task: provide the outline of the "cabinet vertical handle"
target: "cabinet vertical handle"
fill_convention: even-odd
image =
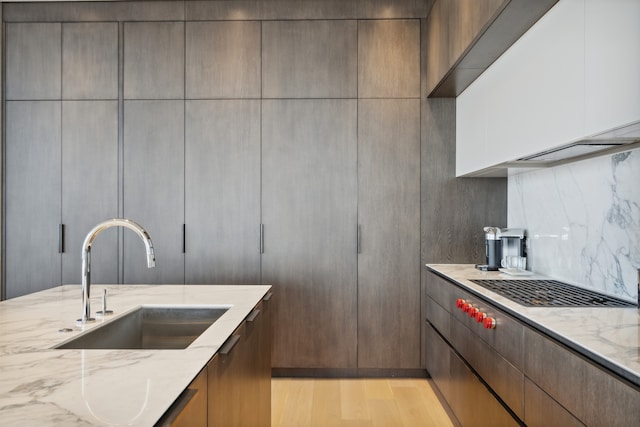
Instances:
[[[65,229],[65,225],[61,223],[60,225],[59,223],[59,232],[58,251],[60,253],[64,253],[65,249],[64,234]]]
[[[183,223],[182,228],[182,253],[186,253],[186,224]]]
[[[362,251],[361,242],[361,226],[359,223],[357,226],[357,252],[359,255]]]
[[[264,253],[264,224],[261,223],[259,227],[259,253],[262,254]]]

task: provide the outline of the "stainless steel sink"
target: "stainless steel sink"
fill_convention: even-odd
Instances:
[[[131,312],[100,325],[54,348],[57,349],[183,349],[187,347],[227,311],[227,307],[175,306],[160,306],[144,305]]]

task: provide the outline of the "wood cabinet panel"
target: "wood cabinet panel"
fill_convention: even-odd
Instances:
[[[263,94],[264,98],[355,98],[357,94],[357,21],[264,21],[263,26]]]
[[[640,390],[629,385],[574,353],[534,331],[525,328],[525,374],[534,382],[560,404],[587,425],[601,425],[634,426],[640,418]]]
[[[420,20],[372,20],[372,21],[358,21],[358,98],[387,98],[420,97]]]
[[[261,94],[261,23],[254,21],[237,21],[233,22],[188,22],[186,29],[186,98],[191,99],[216,98],[259,98]]]
[[[452,389],[450,404],[461,425],[472,427],[515,427],[520,425],[489,391],[486,387],[467,366],[457,354],[451,352],[451,383],[458,385]]]
[[[9,100],[45,100],[60,99],[61,93],[61,23],[13,23],[6,25],[6,77],[5,98]]]
[[[125,101],[124,108],[124,216],[142,225],[149,233],[153,241],[157,263],[155,268],[147,269],[145,252],[141,240],[133,233],[124,231],[124,283],[184,283],[184,255],[182,251],[182,227],[184,223],[184,101]]]
[[[164,416],[154,425],[157,427],[208,427],[208,414],[207,410],[208,400],[208,371],[205,367],[180,396]]]
[[[420,235],[416,232],[420,227],[420,100],[360,100],[358,105],[358,221],[361,231],[360,253],[358,259],[358,368],[420,368]]]
[[[124,99],[180,99],[184,97],[184,22],[127,22],[124,26]]]
[[[527,378],[525,378],[524,404],[526,409],[524,421],[528,427],[580,427],[584,425],[542,390],[534,383]]]
[[[355,100],[263,100],[263,158],[262,173],[263,205],[262,209],[265,236],[262,272],[264,283],[274,283],[278,297],[273,307],[273,366],[285,368],[356,368],[357,343],[356,196],[357,174],[356,170],[357,106]]]
[[[60,221],[61,131],[61,113],[60,102],[45,101],[6,102],[6,126],[5,155],[10,161],[5,162],[5,220],[8,225],[5,230],[5,287],[4,298],[10,298],[57,286],[61,279],[61,259],[58,249],[58,229]]]
[[[114,22],[107,22],[103,23],[63,23],[62,44],[62,99],[118,99],[118,24]]]
[[[81,247],[87,233],[99,222],[118,216],[118,101],[62,101],[62,222],[65,226],[65,247],[62,256],[62,284],[77,284],[81,282]],[[118,250],[117,229],[106,230],[93,244],[91,254],[91,278],[93,283],[118,283]]]
[[[217,101],[186,101],[186,110],[185,177],[186,193],[186,253],[185,257],[186,281],[190,283],[218,283],[229,284],[258,283],[260,279],[259,229],[260,219],[260,101],[221,100]]]

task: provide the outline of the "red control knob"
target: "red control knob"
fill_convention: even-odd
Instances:
[[[476,314],[475,315],[476,322],[481,323],[483,322],[486,317],[486,313],[482,312],[478,310]]]
[[[456,301],[456,307],[458,308],[462,308],[462,307],[465,302],[463,299],[458,298]]]
[[[462,307],[462,311],[466,313],[468,313],[472,306],[470,303],[464,303]]]
[[[468,312],[469,317],[475,317],[476,315],[479,311],[476,307],[471,307]]]
[[[486,317],[483,321],[483,324],[484,328],[489,329],[494,329],[496,326],[496,322],[494,318],[490,317]]]

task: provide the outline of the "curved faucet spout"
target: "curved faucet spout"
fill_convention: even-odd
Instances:
[[[90,278],[91,270],[91,247],[95,239],[100,233],[106,229],[117,226],[127,228],[133,231],[140,237],[144,244],[146,251],[148,268],[155,268],[155,256],[152,241],[147,231],[137,223],[127,219],[116,218],[107,220],[96,225],[87,235],[82,246],[82,315],[78,322],[80,324],[95,320],[91,316],[89,299],[91,282]]]

